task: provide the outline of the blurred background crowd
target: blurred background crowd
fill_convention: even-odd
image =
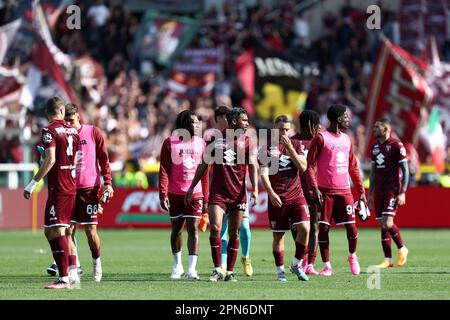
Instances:
[[[214,89],[209,96],[200,96],[193,99],[181,98],[168,89],[169,69],[156,63],[139,60],[134,40],[146,10],[133,8],[127,1],[96,0],[92,1],[75,1],[81,10],[81,29],[69,30],[66,23],[68,14],[62,13],[52,28],[52,35],[55,45],[65,54],[74,59],[85,56],[92,57],[102,70],[102,76],[93,82],[83,82],[75,71],[71,73],[69,82],[84,111],[83,121],[97,125],[103,130],[107,143],[109,156],[116,174],[115,183],[119,186],[137,186],[148,187],[156,185],[161,143],[174,129],[176,115],[184,109],[191,108],[200,116],[205,128],[213,126],[213,108],[220,104],[240,106],[245,98],[244,88],[237,75],[235,61],[245,50],[245,41],[255,35],[273,49],[281,52],[286,51],[314,62],[321,74],[304,81],[302,90],[308,94],[303,108],[317,110],[321,115],[326,126],[326,110],[331,103],[343,103],[349,106],[352,116],[352,126],[350,132],[356,146],[355,151],[360,162],[367,167],[368,161],[364,154],[366,144],[364,119],[366,115],[366,104],[372,71],[381,35],[388,37],[392,43],[400,44],[398,11],[383,7],[381,2],[382,29],[373,31],[366,28],[367,12],[347,1],[343,1],[338,11],[329,11],[318,1],[242,1],[232,0],[215,2],[211,0],[201,11],[193,12],[174,13],[192,18],[201,23],[189,46],[197,48],[220,48],[222,69],[216,74]],[[29,108],[0,105],[0,130],[5,130],[0,139],[0,163],[21,163],[26,158],[20,134],[8,133],[7,128],[28,127],[32,135],[38,136],[41,128],[46,122],[42,104]],[[430,158],[420,158],[418,150],[412,144],[408,146],[411,171],[419,177],[417,183],[438,184],[438,176],[433,173],[420,175],[420,164],[431,164]],[[311,37],[312,16],[308,15],[309,6],[322,5],[320,36]],[[0,12],[0,26],[10,22],[17,6],[11,1],[4,1]],[[447,41],[440,48],[442,61],[449,61],[450,54]],[[140,172],[139,176],[126,182],[127,171]],[[446,149],[446,161],[450,164],[450,148]],[[13,65],[15,61],[3,61],[4,65]],[[7,114],[18,114],[15,118]]]

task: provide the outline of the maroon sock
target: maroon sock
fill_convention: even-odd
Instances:
[[[382,228],[381,233],[381,242],[385,258],[392,258],[392,254],[391,245],[392,243],[390,235],[388,230],[383,230]]]
[[[57,264],[60,277],[68,276],[69,256],[69,245],[66,236],[61,236],[57,238],[49,241],[50,247],[51,247],[53,256],[56,263]]]
[[[239,243],[240,243],[239,239],[230,239],[228,243],[227,252],[227,271],[233,271],[237,257],[239,249]]]
[[[344,225],[346,226],[348,242],[349,253],[356,253],[357,241],[358,234],[356,224],[348,224]]]
[[[401,248],[403,245],[402,236],[401,238],[400,232],[398,228],[394,223],[393,225],[389,230],[389,232],[394,242],[396,243],[397,247],[397,248]]]
[[[303,260],[307,251],[307,250],[306,246],[301,244],[296,241],[295,244],[295,258],[297,258],[299,260]]]
[[[275,264],[277,267],[285,265],[284,264],[284,250],[279,252],[273,251],[273,255],[275,260]]]
[[[330,261],[329,254],[329,234],[328,236],[329,230],[329,226],[325,224],[320,224],[319,227],[319,232],[318,239],[320,251],[323,263],[324,262],[328,262]]]
[[[69,267],[76,267],[76,260],[77,256],[75,255],[69,255]]]
[[[98,259],[100,256],[100,247],[93,249],[91,247],[90,251],[91,249],[91,254],[93,259]]]
[[[310,251],[308,251],[308,264],[313,264],[315,263],[316,255],[316,251],[314,250]]]
[[[220,236],[212,237],[210,236],[209,241],[210,239],[211,253],[212,257],[215,268],[220,268],[221,266],[221,241]]]

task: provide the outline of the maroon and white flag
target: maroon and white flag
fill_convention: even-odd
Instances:
[[[17,19],[17,20],[11,22],[7,24],[0,27],[0,65],[1,65],[8,49],[13,40],[14,37],[17,31],[21,24],[21,19]]]
[[[416,58],[398,46],[393,44],[388,39],[383,39],[380,45],[376,62],[372,72],[371,82],[367,105],[366,132],[366,141],[369,141],[366,151],[366,155],[370,157],[370,147],[375,142],[372,133],[374,121],[378,118],[385,116],[389,116],[393,124],[393,128],[398,136],[404,143],[408,142],[415,143],[417,138],[417,131],[420,120],[421,110],[429,110],[433,96],[433,92],[423,75],[429,66],[424,62]]]

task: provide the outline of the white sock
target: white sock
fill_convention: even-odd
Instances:
[[[352,257],[356,257],[356,252],[352,253],[348,253],[350,254],[347,256]]]
[[[173,253],[174,261],[174,266],[180,266],[182,264],[181,261],[181,251],[175,253]]]
[[[285,272],[285,269],[283,264],[282,266],[278,266],[276,267],[277,269],[277,273]]]
[[[189,255],[188,258],[188,265],[189,271],[195,271],[196,269],[197,260],[198,256],[196,255]]]
[[[324,265],[326,267],[331,268],[331,264],[329,260],[328,262],[325,262]]]
[[[74,235],[73,240],[75,248],[76,261],[76,265],[78,269],[81,266],[78,255],[78,250],[76,237]]]
[[[391,262],[392,260],[392,258],[390,257],[385,257],[385,260]]]
[[[66,283],[69,283],[69,276],[64,276],[66,277],[61,277],[60,276],[59,281],[62,281]]]
[[[100,257],[96,259],[93,258],[93,262],[94,264],[97,263],[101,263]]]
[[[228,271],[227,269],[226,275],[234,274],[233,273],[233,271]]]
[[[250,256],[242,256],[243,259],[246,259]]]
[[[303,260],[300,260],[295,257],[293,257],[292,262],[292,266],[293,266],[295,267],[300,265],[302,261]]]

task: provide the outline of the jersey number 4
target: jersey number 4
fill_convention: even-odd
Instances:
[[[73,156],[73,138],[74,137],[70,136],[68,138],[68,146],[66,150],[66,154],[69,156]]]

